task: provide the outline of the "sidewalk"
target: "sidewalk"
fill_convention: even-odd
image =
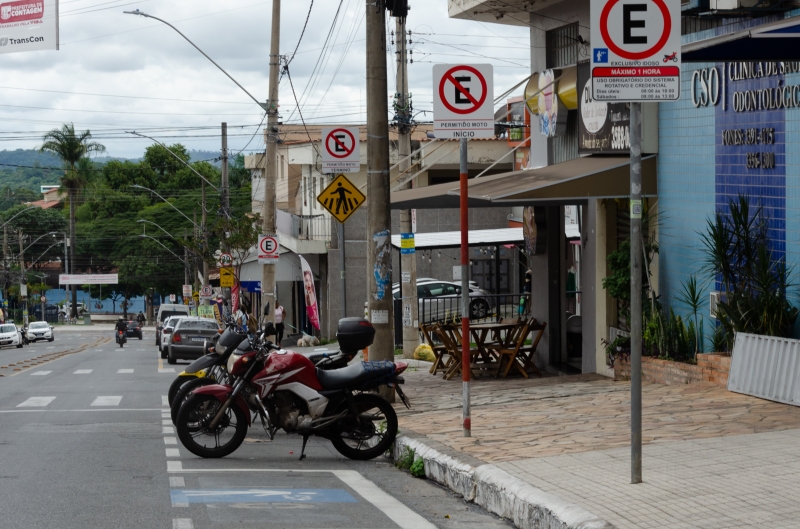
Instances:
[[[487,464],[496,467],[536,489],[582,509],[619,528],[717,528],[740,527],[800,528],[800,412],[799,408],[733,393],[709,384],[670,386],[646,384],[643,389],[643,484],[630,485],[629,384],[594,375],[533,379],[479,380],[472,383],[472,438],[461,437],[461,381],[444,382],[423,370],[407,373],[404,389],[413,403],[410,411],[396,405],[402,434],[440,450],[475,469]]]

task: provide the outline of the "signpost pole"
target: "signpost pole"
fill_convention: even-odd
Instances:
[[[641,153],[641,102],[630,102],[630,231],[631,305],[631,472],[631,483],[637,484],[642,482],[642,341],[642,236]]]
[[[462,370],[463,392],[462,401],[463,437],[471,437],[470,384],[470,377],[471,373],[470,360],[469,307],[469,246],[468,233],[469,229],[468,206],[468,139],[462,138],[460,142],[460,218],[461,240],[461,275],[462,305],[461,309],[462,321]]]
[[[347,317],[346,302],[346,280],[345,257],[345,229],[344,222],[338,222],[338,234],[340,253],[340,260],[339,265],[341,289],[341,304],[342,310],[341,314],[343,318]]]

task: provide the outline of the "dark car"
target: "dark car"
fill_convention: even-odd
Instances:
[[[142,340],[142,330],[141,326],[138,322],[134,321],[127,321],[127,337],[136,337],[140,340]]]
[[[209,318],[191,317],[185,317],[179,319],[173,330],[167,347],[168,351],[167,355],[169,364],[175,364],[178,359],[183,359],[194,360],[204,355],[203,345],[205,341],[210,341],[213,336],[218,335],[221,328],[217,321]]]

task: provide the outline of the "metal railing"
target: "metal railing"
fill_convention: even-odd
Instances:
[[[331,234],[331,223],[330,218],[322,215],[297,215],[278,210],[277,215],[277,228],[279,233],[301,240],[330,240]]]

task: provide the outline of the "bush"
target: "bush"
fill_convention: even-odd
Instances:
[[[421,458],[415,460],[410,467],[410,472],[412,476],[419,478],[424,478],[425,476],[424,462]]]

